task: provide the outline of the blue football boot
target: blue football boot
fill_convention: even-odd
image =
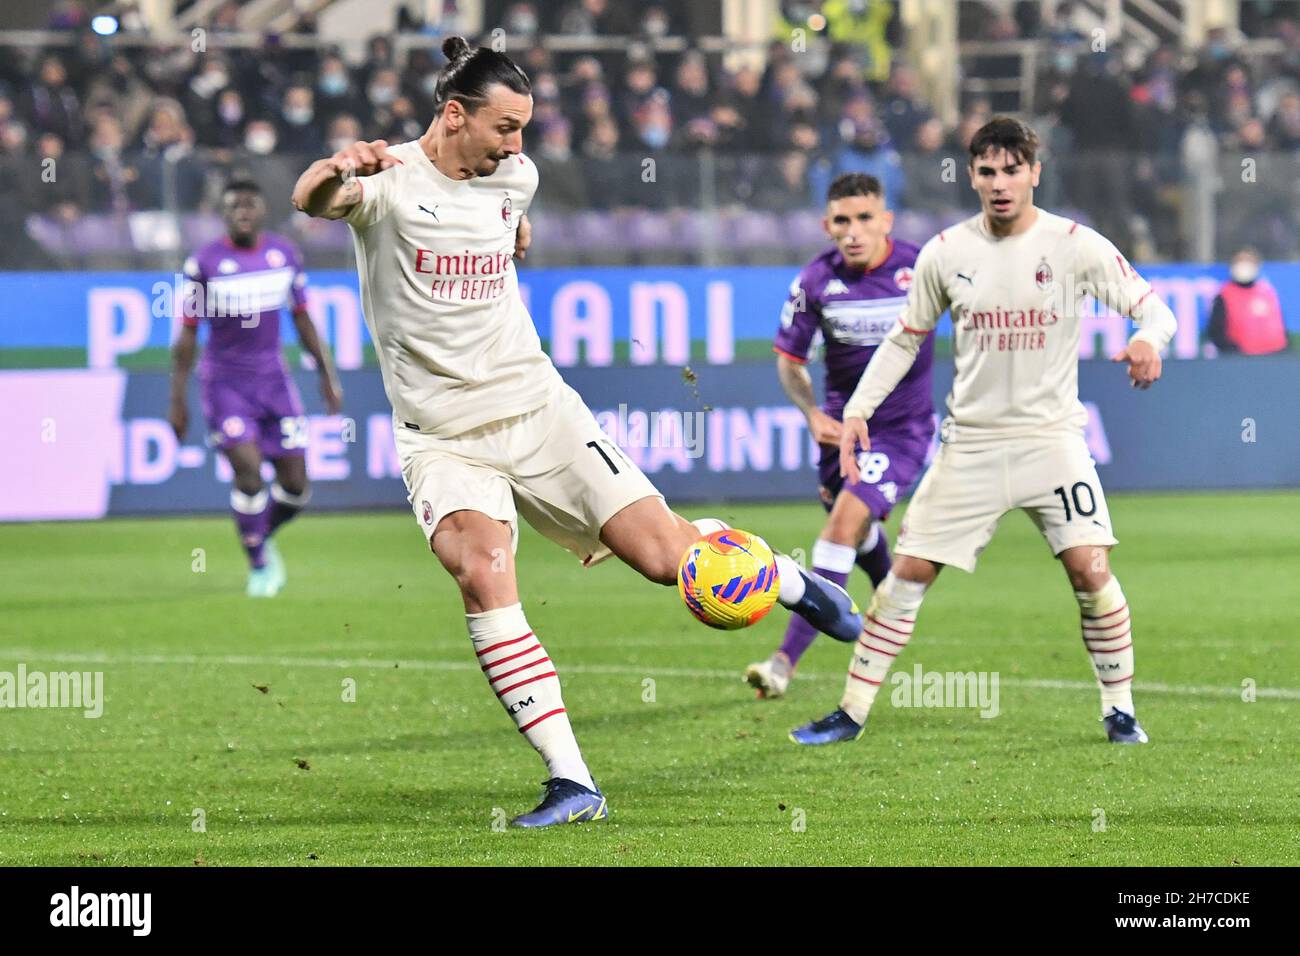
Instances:
[[[544,783],[545,790],[542,802],[533,810],[514,818],[512,825],[532,828],[584,822],[605,819],[608,815],[606,799],[598,789],[590,790],[571,780],[563,778],[552,778]]]
[[[1102,719],[1110,742],[1128,744],[1142,744],[1148,742],[1148,736],[1138,723],[1135,716],[1112,707],[1111,711]]]
[[[839,641],[850,643],[857,641],[863,629],[863,618],[856,603],[844,588],[820,576],[800,568],[806,586],[804,595],[790,610],[798,614],[819,631]]]
[[[791,731],[788,737],[792,742],[803,745],[819,745],[859,739],[865,729],[865,724],[858,725],[843,709],[838,709],[829,715]]]

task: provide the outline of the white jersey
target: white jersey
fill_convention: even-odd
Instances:
[[[545,404],[562,380],[546,354],[520,296],[513,258],[517,225],[533,199],[538,181],[537,167],[522,154],[508,157],[488,176],[455,181],[436,168],[416,140],[391,147],[388,152],[401,163],[372,176],[359,178],[363,197],[345,218],[353,233],[365,319],[374,342],[386,392],[400,426],[447,438],[486,423],[529,412]]]
[[[1162,350],[1175,331],[1172,311],[1105,237],[1085,226],[1037,208],[1037,220],[1023,233],[999,238],[988,232],[982,213],[940,233],[925,244],[917,258],[907,304],[885,341],[899,348],[878,350],[844,412],[868,419],[910,365],[923,339],[946,309],[951,311],[956,375],[947,402],[950,414],[941,432],[945,441],[974,441],[1032,435],[1056,429],[1081,430],[1087,415],[1078,397],[1077,369],[1080,346],[1080,306],[1085,293],[1135,320],[1141,328],[1136,335]]]

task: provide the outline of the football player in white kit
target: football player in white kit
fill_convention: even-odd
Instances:
[[[840,469],[849,481],[858,480],[859,454],[871,447],[868,425],[875,410],[910,368],[925,336],[946,309],[952,317],[955,375],[937,456],[909,504],[896,544],[892,570],[872,596],[862,637],[855,646],[840,708],[792,732],[795,743],[822,744],[860,737],[873,700],[891,664],[908,642],[926,590],[947,564],[971,573],[1003,514],[1017,507],[1028,512],[1066,572],[1080,607],[1082,637],[1099,683],[1102,717],[1109,741],[1144,744],[1148,738],[1136,720],[1132,694],[1134,665],[1132,619],[1126,599],[1109,566],[1109,550],[1116,542],[1103,492],[1083,435],[1086,413],[1078,398],[1079,306],[1086,293],[1133,320],[1140,327],[1114,361],[1127,363],[1132,386],[1146,390],[1161,376],[1161,352],[1176,331],[1173,313],[1109,241],[1093,230],[1033,206],[1033,192],[1041,173],[1035,132],[1016,119],[997,116],[977,132],[970,145],[970,180],[981,201],[981,213],[933,237],[920,251],[906,307],[869,364],[845,408]]]
[[[714,518],[692,523],[670,511],[655,487],[603,432],[576,392],[564,383],[545,352],[520,296],[513,260],[529,243],[525,215],[539,182],[536,166],[522,154],[522,130],[533,114],[529,80],[507,55],[451,37],[442,46],[448,60],[435,90],[435,118],[421,139],[390,147],[382,141],[355,144],[307,168],[294,188],[294,206],[314,216],[347,221],[353,233],[364,311],[394,414],[395,439],[412,508],[431,548],[460,587],[473,649],[490,688],[547,765],[549,776],[541,805],[513,821],[521,827],[583,822],[606,817],[606,802],[580,754],[563,702],[555,666],[523,614],[513,564],[518,515],[589,565],[612,553],[654,582],[673,586],[681,556],[699,535],[728,527]],[[779,555],[780,602],[837,640],[852,642],[861,634],[862,618],[847,592]]]

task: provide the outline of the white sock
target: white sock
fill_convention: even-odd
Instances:
[[[778,569],[779,591],[778,600],[781,605],[788,608],[798,603],[803,597],[806,590],[806,583],[796,562],[788,556],[783,554],[776,554],[775,559]]]
[[[1091,657],[1100,690],[1102,717],[1106,716],[1113,707],[1135,716],[1132,694],[1132,682],[1134,674],[1134,659],[1130,616],[1125,597],[1116,578],[1112,576],[1098,592],[1075,592],[1081,611],[1081,625],[1084,643]]]
[[[814,544],[812,554],[812,562],[814,570],[819,569],[849,575],[855,566],[858,551],[853,547],[819,539]]]
[[[863,634],[854,646],[841,707],[858,725],[864,723],[878,691],[890,667],[910,639],[917,614],[925,593],[926,584],[896,578],[891,570],[875,590],[865,616]]]
[[[524,735],[545,761],[551,778],[566,778],[591,789],[596,789],[575,738],[562,700],[560,683],[555,668],[541,643],[527,623],[520,603],[466,616],[470,637],[480,665],[491,688]]]

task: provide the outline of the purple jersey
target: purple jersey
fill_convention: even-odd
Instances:
[[[280,335],[280,311],[287,306],[295,310],[305,307],[306,278],[300,253],[287,238],[264,231],[255,246],[247,249],[237,246],[224,237],[203,246],[185,261],[186,289],[182,322],[196,328],[203,319],[209,323],[209,335],[198,366],[201,379],[228,373],[236,377],[284,371]]]
[[[919,247],[906,242],[890,239],[890,248],[883,263],[869,272],[847,266],[839,250],[832,248],[811,261],[793,282],[775,341],[775,350],[801,365],[807,361],[816,331],[821,330],[825,345],[826,386],[823,410],[838,420],[873,354],[903,309]],[[912,367],[872,417],[871,428],[931,420],[933,413],[932,382],[933,332],[925,340]]]

